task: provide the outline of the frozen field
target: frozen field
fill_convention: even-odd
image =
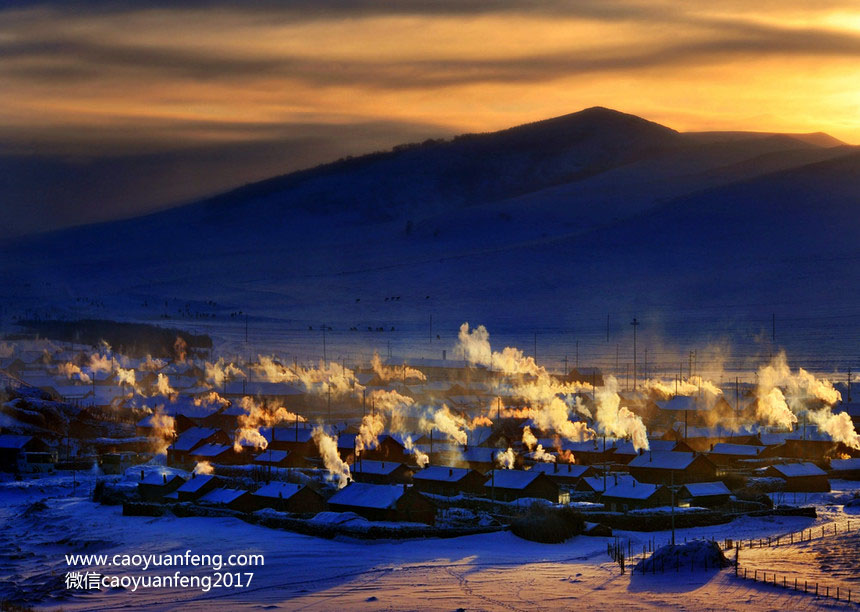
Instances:
[[[578,537],[562,545],[543,545],[525,541],[505,532],[442,540],[385,541],[326,540],[254,526],[233,518],[123,517],[119,506],[101,506],[88,500],[95,478],[88,474],[75,490],[68,476],[0,485],[0,599],[26,599],[36,608],[72,610],[150,609],[158,610],[267,609],[314,610],[529,610],[537,609],[646,610],[666,608],[685,610],[794,610],[839,609],[837,602],[736,579],[731,570],[624,576],[606,554],[607,538]],[[241,569],[255,572],[250,587],[242,589],[163,589],[75,591],[65,590],[66,553],[146,554],[183,553],[188,549],[199,554],[263,553],[266,566]],[[819,539],[803,546],[742,552],[742,565],[781,563],[830,584],[853,579],[844,554],[857,554],[856,538],[848,540]],[[793,517],[745,518],[723,526],[678,531],[678,537],[756,538],[845,522],[856,515],[846,514],[841,505],[824,506],[828,500],[841,498],[842,492],[815,498],[821,510],[818,520]],[[667,532],[645,534],[617,532],[623,539],[631,538],[634,551],[652,538],[659,544],[670,538]],[[93,568],[104,574],[156,574],[161,568],[124,570]]]

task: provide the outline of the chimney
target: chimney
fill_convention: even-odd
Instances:
[[[617,485],[618,483],[618,476],[617,474],[618,473],[614,474],[614,484]]]
[[[453,468],[449,468],[449,477],[453,477]]]
[[[447,352],[447,351],[443,349],[442,354],[442,360],[444,361],[446,360]]]
[[[408,490],[408,485],[405,483],[403,483],[403,489],[404,495]]]
[[[554,464],[554,473],[557,473],[558,471],[558,464],[556,461]]]
[[[163,474],[163,484],[167,485],[167,479],[166,474]]]
[[[144,480],[144,476],[145,476],[143,468],[142,470],[141,468],[140,475],[141,480]]]

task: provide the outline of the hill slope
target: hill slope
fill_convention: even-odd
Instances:
[[[781,333],[781,342],[822,361],[849,351],[858,338],[857,236],[860,231],[860,152],[820,136],[683,134],[630,115],[596,108],[491,134],[470,135],[352,159],[269,180],[194,204],[144,217],[31,237],[4,249],[2,281],[10,288],[9,312],[79,314],[144,319],[164,317],[205,325],[189,312],[205,312],[227,340],[239,334],[228,314],[242,309],[274,329],[281,325],[288,331],[268,339],[275,344],[322,320],[340,330],[396,327],[395,339],[406,351],[417,338],[428,338],[427,321],[450,333],[463,320],[486,323],[519,344],[535,330],[569,343],[572,333],[599,352],[608,313],[618,335],[627,316],[642,317],[661,344],[683,345],[725,340],[752,355],[771,313],[796,321],[795,334]],[[356,335],[353,345],[379,343]],[[817,328],[807,319],[828,316]]]

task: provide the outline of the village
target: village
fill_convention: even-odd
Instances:
[[[188,351],[179,337],[172,357],[131,358],[102,347],[55,345],[54,351],[13,349],[1,360],[6,399],[0,422],[0,469],[16,480],[57,473],[98,475],[94,498],[104,504],[122,504],[125,515],[236,516],[265,525],[317,535],[345,534],[360,537],[454,536],[513,528],[516,535],[539,541],[561,541],[579,533],[607,536],[615,529],[651,531],[727,523],[741,516],[808,515],[807,495],[831,490],[831,480],[860,481],[859,404],[852,403],[850,384],[832,383],[778,364],[769,387],[735,382],[723,388],[692,374],[669,381],[644,380],[634,389],[620,390],[610,375],[590,367],[551,373],[514,348],[493,354],[485,337],[465,329],[454,358],[381,360],[378,356],[351,369],[340,363],[301,364],[267,356],[239,364]],[[546,518],[552,510],[576,514],[562,526]],[[772,405],[777,392],[785,405]]]

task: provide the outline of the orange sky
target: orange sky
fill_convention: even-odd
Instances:
[[[383,120],[441,128],[439,132],[485,131],[601,105],[636,114],[681,130],[825,131],[852,144],[860,140],[860,6],[855,2],[535,2],[527,12],[505,2],[405,2],[393,13],[380,2],[356,2],[348,13],[336,3],[291,3],[289,8],[262,5],[250,10],[222,3],[214,9],[166,4],[142,10],[139,3],[81,3],[74,11],[50,4],[0,11],[0,59],[0,133],[7,145],[24,144],[37,150],[156,148],[265,138],[268,126],[314,123],[341,124]]]
[[[11,1],[0,12],[0,193],[25,208],[47,202],[60,225],[131,215],[327,161],[433,137],[499,129],[600,105],[638,115],[679,130],[824,131],[849,143],[860,143],[860,5],[854,0],[677,1],[673,0],[462,0],[311,0],[236,2],[98,0],[31,2]],[[10,234],[34,230],[23,221]]]

